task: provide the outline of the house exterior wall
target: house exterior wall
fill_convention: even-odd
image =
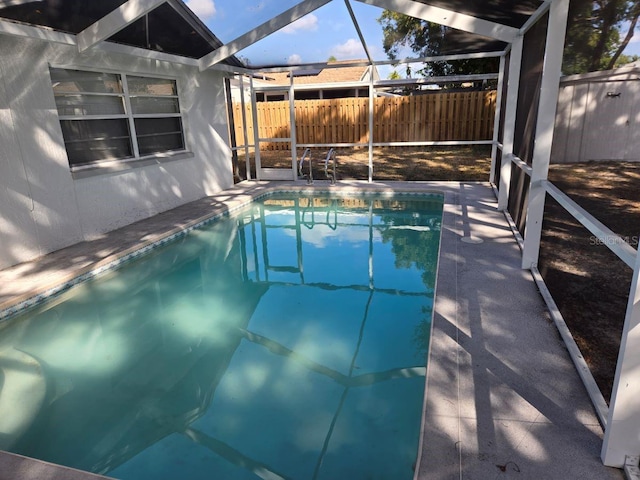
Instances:
[[[640,161],[640,81],[640,71],[636,68],[576,76],[566,77],[561,82],[551,161],[555,163],[569,163],[607,160]]]
[[[106,232],[230,187],[233,183],[228,135],[223,76],[217,72],[199,72],[198,68],[97,50],[79,54],[75,47],[48,43],[34,39],[0,36],[0,269],[23,262],[83,240],[90,240]],[[72,173],[68,162],[49,74],[49,65],[73,68],[176,78],[183,119],[186,148],[190,153],[171,159],[157,158],[120,165],[120,171],[92,170]]]

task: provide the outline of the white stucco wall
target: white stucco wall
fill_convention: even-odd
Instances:
[[[90,240],[100,234],[230,187],[233,183],[224,95],[223,76],[218,72],[200,72],[194,67],[92,50],[79,55],[75,47],[48,43],[31,39],[0,36],[0,268],[4,268],[39,256],[83,240]],[[192,155],[187,158],[147,162],[142,166],[116,172],[74,177],[70,171],[50,80],[49,65],[91,69],[154,76],[171,77],[177,80],[187,146]]]

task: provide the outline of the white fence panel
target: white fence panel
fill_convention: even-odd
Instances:
[[[552,163],[569,163],[589,161],[610,160],[640,161],[640,68],[628,68],[607,72],[601,72],[564,78],[561,83],[556,120],[554,140],[551,159]]]

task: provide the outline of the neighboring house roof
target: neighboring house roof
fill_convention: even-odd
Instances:
[[[356,82],[368,79],[369,66],[365,65],[361,66],[335,67],[320,69],[298,70],[294,71],[294,82],[296,85],[309,84],[322,84],[333,83]],[[275,73],[269,72],[260,80],[262,84],[273,85],[289,85],[290,81],[290,72],[281,72]],[[353,65],[354,61],[342,62],[338,61],[333,64],[348,63]],[[257,74],[258,79],[260,74]]]

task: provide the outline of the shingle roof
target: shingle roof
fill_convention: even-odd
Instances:
[[[296,85],[307,84],[332,83],[349,82],[354,82],[362,80],[369,67],[365,66],[358,66],[326,68],[322,69],[316,75],[296,75],[294,81]],[[264,81],[269,84],[274,85],[289,85],[290,81],[289,72],[285,72],[273,73],[265,74]],[[335,64],[346,63],[354,63],[354,60],[346,62],[334,62]]]

